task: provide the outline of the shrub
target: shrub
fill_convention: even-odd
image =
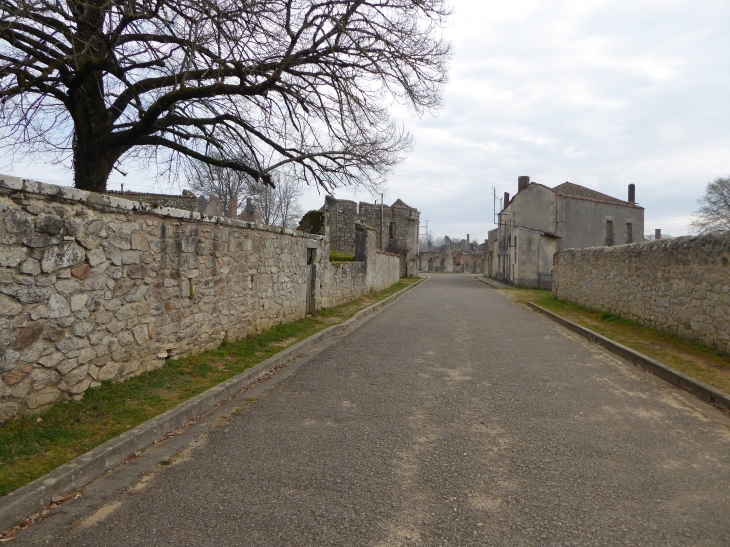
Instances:
[[[334,250],[331,250],[329,258],[331,262],[337,262],[354,261],[355,257],[354,255],[351,255]]]

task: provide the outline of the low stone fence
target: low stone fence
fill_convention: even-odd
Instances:
[[[116,197],[0,176],[0,422],[22,412],[38,410],[61,398],[78,396],[105,380],[120,380],[163,365],[165,359],[218,346],[224,337],[234,339],[261,331],[276,324],[302,318],[307,312],[307,291],[311,289],[316,307],[330,306],[358,296],[373,287],[395,283],[398,278],[380,279],[378,262],[356,264],[339,272],[330,265],[328,237],[131,201]],[[312,270],[319,272],[317,288],[308,286]],[[378,283],[365,283],[365,274],[378,276]],[[338,283],[325,283],[328,276]]]
[[[382,251],[376,249],[376,232],[369,227],[359,226],[356,232],[356,261],[351,261],[330,263],[328,268],[323,271],[320,285],[323,289],[321,300],[321,307],[332,307],[352,300],[367,293],[384,289],[393,285],[400,280],[400,256],[396,254]]]
[[[611,312],[649,326],[701,342],[725,351],[730,350],[730,234],[679,238],[627,245],[561,251],[554,256],[553,293],[556,297],[594,309]]]

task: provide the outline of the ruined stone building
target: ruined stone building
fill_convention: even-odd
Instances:
[[[567,181],[553,188],[533,182],[525,175],[518,178],[518,192],[512,199],[505,193],[504,206],[498,217],[498,228],[489,232],[487,255],[487,276],[515,285],[550,288],[552,283],[553,254],[564,249],[619,245],[643,240],[644,226],[644,209],[635,203],[635,188],[633,184],[629,185],[627,202]]]
[[[401,264],[401,276],[415,276],[418,265],[418,247],[420,214],[418,210],[409,206],[399,199],[389,206],[362,202],[358,203],[348,200],[339,200],[331,196],[326,196],[324,206],[320,209],[329,212],[330,224],[330,248],[351,255],[355,255],[355,233],[356,225],[363,225],[373,228],[376,233],[376,245],[379,250],[399,255]]]
[[[127,191],[108,191],[104,193],[124,199],[150,204],[154,207],[167,207],[196,212],[209,216],[228,217],[259,224],[263,224],[262,215],[253,203],[252,198],[248,197],[242,211],[238,215],[238,201],[232,200],[227,205],[217,196],[197,196],[189,190],[183,190],[181,195],[146,193]]]
[[[426,272],[461,273],[483,273],[485,261],[485,245],[470,241],[470,237],[467,233],[467,238],[460,241],[451,240],[447,235],[444,239],[444,243],[441,247],[429,249],[420,253],[420,263],[419,270]]]
[[[132,201],[144,202],[157,207],[169,207],[184,210],[201,212],[202,210],[199,206],[199,198],[193,193],[188,190],[183,190],[181,195],[162,194],[137,192],[131,191],[118,191],[108,190],[103,193]]]

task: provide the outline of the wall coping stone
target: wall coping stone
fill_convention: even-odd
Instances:
[[[139,212],[163,217],[174,218],[249,229],[284,234],[296,237],[324,240],[324,236],[309,234],[296,230],[244,221],[234,218],[218,216],[210,216],[197,212],[167,207],[161,207],[141,202],[129,200],[112,195],[96,193],[69,187],[59,186],[21,178],[4,175],[0,175],[0,190],[33,194],[73,202],[83,203],[93,207],[101,207],[115,209],[119,212]]]

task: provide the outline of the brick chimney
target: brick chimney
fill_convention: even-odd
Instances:
[[[468,245],[470,241],[470,234],[467,234],[467,238],[466,239]]]
[[[660,240],[661,238],[661,229],[655,229],[655,240]]]
[[[229,202],[228,211],[228,217],[236,218],[237,216],[237,211],[238,205],[237,200],[235,197],[231,197]]]
[[[519,176],[518,179],[518,192],[519,192],[527,188],[530,183],[530,177],[528,176]]]
[[[509,204],[510,199],[510,195],[508,192],[504,192],[503,209],[507,207]]]
[[[628,202],[633,204],[634,202],[635,204],[635,183],[634,185],[633,183],[628,185]]]

